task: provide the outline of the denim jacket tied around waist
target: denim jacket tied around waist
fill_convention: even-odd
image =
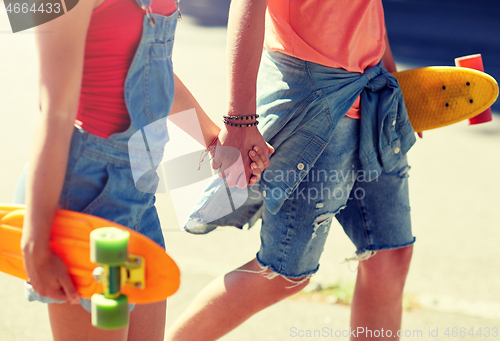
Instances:
[[[247,223],[251,225],[256,221],[263,209],[263,202],[271,213],[276,214],[286,199],[290,196],[307,174],[326,147],[339,120],[343,117],[359,95],[362,114],[360,125],[359,157],[364,173],[364,180],[371,181],[377,178],[382,171],[389,172],[396,166],[416,141],[415,133],[410,123],[397,79],[380,64],[367,68],[363,74],[324,66],[275,52],[266,52],[273,56],[262,62],[271,62],[278,71],[280,67],[286,68],[288,63],[298,63],[314,80],[314,87],[293,112],[278,114],[268,109],[277,98],[272,95],[259,96],[258,111],[260,118],[260,130],[263,136],[277,151],[271,156],[271,164],[263,173],[259,183],[247,189],[231,188],[232,206],[238,208],[228,215],[220,207],[222,196],[227,196],[227,189],[223,180],[215,179],[196,204],[184,227],[189,233],[206,233],[218,226],[235,226],[240,228]],[[272,87],[277,90],[268,93],[279,93],[280,85],[289,89],[290,85],[284,79],[282,83],[274,81]],[[293,148],[284,148],[287,152],[280,152],[280,145],[292,143]],[[315,106],[321,106],[323,110],[308,110]]]

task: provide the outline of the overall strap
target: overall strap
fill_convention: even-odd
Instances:
[[[139,6],[143,9],[144,9],[151,6],[152,0],[135,0]]]
[[[154,17],[152,15],[151,16],[152,12],[151,6],[152,0],[135,0],[136,2],[144,11],[149,20],[149,24],[152,28],[156,25],[156,21]],[[175,0],[176,5],[177,9],[179,12],[179,19],[181,19],[181,17],[179,7],[179,1],[181,0]]]
[[[156,25],[156,21],[154,17],[151,15],[152,11],[151,6],[152,0],[136,0],[137,3],[144,11],[149,20],[149,24],[152,28],[153,27]]]

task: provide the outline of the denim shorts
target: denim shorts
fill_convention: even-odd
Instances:
[[[300,278],[314,274],[319,269],[319,260],[324,248],[333,217],[337,218],[346,233],[357,248],[355,259],[363,260],[377,251],[404,247],[414,243],[411,227],[408,183],[409,167],[405,156],[393,171],[379,175],[376,179],[369,182],[365,179],[369,176],[362,170],[358,155],[360,120],[347,117],[341,119],[335,128],[333,136],[328,145],[304,179],[286,201],[275,216],[265,209],[262,216],[261,239],[261,247],[256,257],[260,265],[288,278]],[[294,145],[293,135],[280,146]]]

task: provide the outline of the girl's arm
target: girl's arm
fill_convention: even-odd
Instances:
[[[80,1],[76,8],[60,17],[36,28],[36,39],[39,57],[40,114],[35,132],[35,137],[30,159],[26,188],[26,212],[21,243],[28,280],[39,294],[52,298],[77,303],[79,298],[62,260],[51,251],[49,243],[51,227],[63,185],[71,138],[79,101],[86,34],[96,0]]]
[[[188,89],[174,73],[175,85],[175,93],[174,102],[168,119],[196,140],[202,145],[206,147],[210,145],[218,135],[221,129],[211,120]],[[195,109],[198,122],[190,122],[183,118],[183,115],[176,116],[175,114],[194,108]],[[201,127],[202,136],[200,136],[198,126]]]
[[[205,112],[197,101],[188,89],[176,75],[174,75],[175,81],[175,94],[173,106],[168,119],[196,140],[202,145],[206,147],[210,145],[219,134],[221,130],[210,118]],[[264,161],[266,158],[261,150],[257,148],[257,150],[253,152],[249,150],[246,151],[251,161],[251,167],[252,175],[248,184],[249,186],[255,184],[264,168]],[[193,108],[195,109],[198,122],[192,122],[188,120],[182,115],[177,116],[176,114]],[[200,136],[200,130],[198,126],[200,127],[202,136]]]

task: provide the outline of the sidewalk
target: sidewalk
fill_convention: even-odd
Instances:
[[[410,184],[414,235],[418,238],[405,292],[416,296],[423,307],[404,313],[403,329],[414,335],[403,340],[477,340],[479,336],[452,337],[452,327],[476,333],[482,327],[482,339],[494,339],[492,328],[500,328],[500,249],[497,245],[500,238],[499,220],[500,182],[496,179],[499,167],[500,133],[499,115],[495,115],[493,123],[470,127],[464,122],[424,134],[408,155],[412,166]],[[14,36],[0,33],[0,121],[0,148],[3,159],[0,181],[0,202],[11,202],[17,176],[27,159],[37,106],[36,67],[31,36],[27,34]],[[168,194],[159,194],[157,205],[166,237],[168,251],[177,262],[182,272],[182,287],[168,302],[168,326],[183,311],[201,289],[212,280],[251,259],[259,248],[258,226],[248,231],[224,228],[203,236],[193,236],[179,231]],[[174,69],[216,122],[220,122],[226,106],[225,55],[225,29],[195,27],[186,18],[180,22],[174,50]],[[221,340],[224,341],[300,340],[299,332],[333,329],[333,336],[303,338],[310,340],[334,339],[346,340],[346,337],[335,337],[335,332],[347,330],[349,323],[349,308],[344,306],[288,299],[258,314]],[[50,340],[50,331],[45,306],[38,303],[29,303],[24,300],[22,281],[0,274],[0,341]],[[340,281],[353,284],[355,276],[347,264],[340,264],[355,251],[337,224],[332,229],[322,258],[319,272],[312,281],[326,285]],[[0,10],[0,31],[7,30],[4,14]],[[429,332],[437,329],[439,337],[429,337]],[[484,330],[490,327],[490,337],[485,337]],[[400,69],[414,66],[398,64]],[[449,326],[449,336],[443,334]],[[422,334],[412,333],[421,330]]]

